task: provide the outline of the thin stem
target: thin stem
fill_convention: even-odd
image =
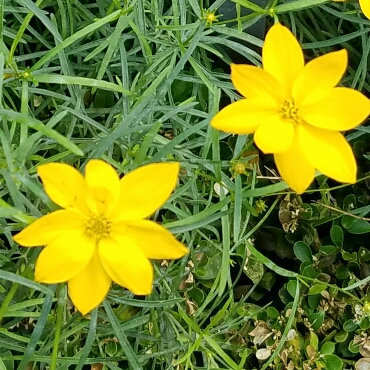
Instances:
[[[354,213],[347,212],[339,208],[337,208],[330,206],[318,201],[313,201],[316,203],[326,208],[338,213],[352,217],[356,219],[362,220],[365,221],[370,221],[370,218],[363,217],[352,214]]]
[[[24,80],[22,82],[21,104],[21,113],[27,115],[28,113],[28,103],[29,99],[28,88],[28,81]],[[28,133],[28,125],[25,123],[20,125],[20,145],[27,139]]]
[[[59,347],[61,329],[63,316],[63,310],[65,306],[65,286],[64,284],[60,284],[57,289],[58,302],[57,307],[56,319],[57,319],[56,323],[55,334],[52,353],[51,360],[50,370],[56,370],[57,363],[57,359]]]
[[[345,290],[334,284],[331,284],[324,281],[322,281],[316,278],[313,278],[298,274],[298,277],[301,282],[303,282],[303,280],[308,280],[318,284],[322,284],[328,286],[326,287],[332,288],[339,291],[348,296],[352,298],[356,301],[358,302],[362,302],[362,300],[358,297],[351,293]]]
[[[17,283],[13,283],[10,289],[1,306],[0,307],[0,324],[1,324],[3,317],[6,312],[9,305],[12,299],[19,287],[19,284]]]

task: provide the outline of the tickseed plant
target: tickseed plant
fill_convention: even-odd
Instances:
[[[150,220],[144,220],[164,204],[176,186],[179,169],[179,163],[159,163],[143,166],[126,175],[120,180],[113,167],[101,160],[90,160],[86,166],[84,178],[74,167],[61,163],[52,163],[39,166],[38,173],[43,182],[45,190],[52,201],[63,208],[42,217],[14,236],[14,240],[24,247],[45,246],[38,258],[35,269],[35,281],[51,284],[67,282],[70,297],[77,309],[84,315],[101,303],[106,295],[113,281],[138,295],[146,295],[152,293],[153,269],[149,259],[170,259],[183,257],[189,251],[172,234],[163,227]]]
[[[267,33],[262,52],[263,68],[253,66],[231,64],[231,79],[237,90],[246,98],[235,102],[222,109],[210,122],[215,129],[237,134],[254,134],[255,145],[265,153],[272,153],[281,176],[292,189],[299,193],[303,193],[314,179],[316,169],[327,176],[341,182],[352,183],[356,181],[357,166],[352,150],[340,131],[352,129],[361,123],[370,114],[370,101],[357,90],[337,86],[347,67],[347,53],[345,49],[324,55],[304,64],[304,55],[298,42],[289,29],[277,23]]]
[[[168,369],[293,370],[299,369],[362,370],[370,367],[370,195],[370,129],[367,122],[345,134],[368,114],[368,100],[356,91],[335,86],[353,87],[370,99],[369,40],[370,25],[356,0],[344,4],[323,0],[276,0],[268,2],[216,0],[46,1],[9,0],[1,7],[0,94],[0,370],[110,370],[117,369],[156,370]],[[298,153],[287,177],[310,173],[301,190],[312,180],[314,170],[336,175],[338,180],[356,181],[355,185],[335,184],[325,175],[318,176],[302,197],[280,179],[272,155],[263,155],[256,142],[262,149],[284,159],[292,146]],[[248,64],[260,67],[233,66],[232,79],[245,99],[232,105],[241,108],[223,116],[230,132],[217,131],[209,125],[219,108],[242,98],[231,83],[229,64]],[[232,135],[246,126],[250,135]],[[171,234],[189,248],[189,255],[173,261],[188,252]],[[263,53],[264,36],[271,27]],[[322,55],[304,66],[301,47],[307,62]],[[276,129],[261,128],[266,123]]]

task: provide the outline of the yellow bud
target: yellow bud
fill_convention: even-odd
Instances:
[[[256,201],[254,205],[254,208],[258,214],[263,213],[268,208],[265,202],[261,199],[260,199]]]
[[[236,165],[235,163],[234,170],[235,174],[239,174],[240,175],[245,173],[246,169],[245,165],[242,163],[237,163]]]
[[[204,14],[203,18],[208,26],[211,26],[213,22],[217,22],[218,20],[218,16],[216,16],[214,12],[206,11]]]
[[[370,303],[369,301],[365,301],[364,305],[363,306],[363,310],[366,315],[369,315],[370,313]]]
[[[211,22],[210,23],[217,21],[217,19],[214,13],[211,12],[206,14],[206,18],[207,22]]]

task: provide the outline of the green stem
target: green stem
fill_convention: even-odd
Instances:
[[[9,305],[12,299],[19,287],[19,284],[17,283],[13,283],[10,289],[1,306],[0,307],[0,324],[1,324],[3,317],[6,312]]]
[[[328,287],[339,291],[348,296],[352,298],[356,301],[358,302],[362,302],[362,300],[358,297],[351,293],[336,285],[328,283],[324,281],[322,281],[316,278],[313,278],[298,274],[298,277],[301,282],[303,282],[303,280],[308,280],[313,282],[314,283],[326,285]]]
[[[50,368],[50,370],[56,370],[59,345],[61,330],[63,315],[63,310],[65,306],[65,285],[61,283],[57,289],[58,302],[57,307],[56,319],[57,319],[56,323],[55,334],[52,353]]]
[[[28,92],[28,82],[25,80],[23,80],[22,83],[21,104],[21,113],[27,115],[28,115],[28,103],[29,99]],[[28,127],[27,123],[25,123],[20,125],[20,145],[27,139],[28,133]]]
[[[4,0],[0,0],[0,15],[1,19],[0,24],[0,40],[3,40],[3,32],[4,26],[3,22],[4,16]]]

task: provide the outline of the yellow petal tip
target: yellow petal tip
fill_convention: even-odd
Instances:
[[[97,305],[92,307],[80,307],[82,306],[78,307],[79,306],[75,305],[75,308],[80,312],[82,316],[86,316],[88,314],[94,309],[99,306],[101,302]]]
[[[149,289],[140,289],[133,291],[132,292],[136,295],[143,296],[150,295],[152,292],[152,287]]]
[[[184,246],[180,243],[176,243],[176,253],[175,251],[170,255],[168,255],[167,259],[179,259],[183,257],[189,253],[189,249]]]

